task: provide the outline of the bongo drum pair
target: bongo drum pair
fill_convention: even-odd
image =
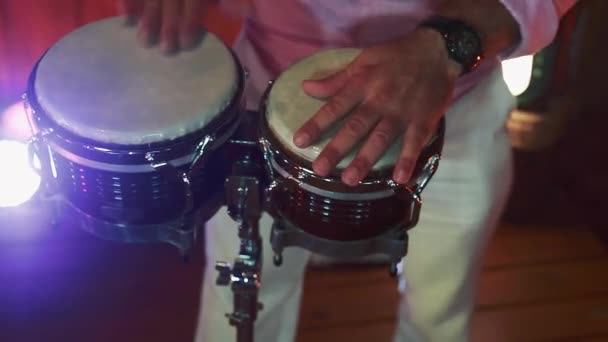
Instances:
[[[276,219],[270,238],[279,264],[284,247],[296,246],[332,257],[354,257],[383,253],[396,263],[406,254],[407,230],[417,223],[421,202],[421,193],[438,166],[443,139],[443,122],[420,156],[413,180],[407,185],[398,185],[390,179],[401,146],[397,141],[375,165],[370,175],[357,186],[349,187],[340,181],[340,172],[353,158],[353,153],[340,163],[337,170],[328,177],[314,175],[311,164],[330,139],[335,129],[310,148],[300,150],[292,142],[293,133],[319,109],[323,101],[303,94],[301,80],[325,76],[345,66],[360,53],[358,49],[339,49],[323,51],[295,63],[269,85],[257,116],[245,111],[243,105],[245,74],[234,54],[213,34],[207,32],[198,48],[171,56],[163,55],[159,50],[139,47],[133,29],[125,26],[122,18],[111,18],[87,25],[66,36],[45,53],[31,74],[26,95],[26,102],[33,131],[32,151],[41,162],[47,196],[65,204],[84,229],[102,238],[126,242],[167,242],[185,252],[192,246],[197,230],[209,217],[200,213],[220,198],[217,205],[230,204],[222,186],[232,176],[259,179],[261,207]],[[245,161],[256,166],[244,171]],[[249,135],[239,133],[248,129]]]
[[[396,142],[377,163],[368,177],[353,188],[340,182],[340,171],[352,160],[354,153],[343,160],[329,177],[315,176],[311,166],[336,129],[308,149],[299,149],[291,142],[294,132],[321,107],[323,101],[303,94],[301,80],[325,76],[345,66],[360,52],[355,49],[339,49],[320,52],[295,63],[268,86],[258,113],[246,112],[243,105],[245,74],[233,52],[211,33],[206,33],[198,48],[169,57],[157,50],[139,47],[134,29],[126,27],[122,18],[111,18],[84,26],[62,39],[45,53],[32,71],[24,98],[34,137],[30,144],[31,160],[38,159],[44,186],[41,197],[59,208],[59,214],[77,220],[83,229],[101,238],[130,243],[170,243],[186,255],[192,247],[198,230],[222,205],[226,205],[238,228],[235,232],[241,247],[234,264],[218,263],[218,285],[230,285],[235,295],[235,313],[229,315],[230,322],[237,327],[237,340],[253,341],[253,324],[258,310],[257,291],[260,284],[262,242],[257,225],[263,210],[275,218],[270,239],[275,255],[275,263],[280,265],[283,248],[296,246],[331,257],[349,258],[382,253],[392,261],[392,272],[407,250],[407,230],[416,225],[421,204],[421,193],[437,169],[443,142],[443,121],[419,158],[412,181],[400,186],[390,179],[401,145]]]

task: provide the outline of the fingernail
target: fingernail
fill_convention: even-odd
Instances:
[[[159,37],[155,34],[148,34],[147,39],[147,45],[151,47],[157,44],[159,40]]]
[[[180,44],[182,48],[187,49],[191,49],[198,45],[199,41],[203,38],[204,31],[203,33],[200,29],[194,28],[188,28],[183,30],[180,36]]]
[[[301,148],[302,148],[306,147],[309,143],[310,139],[310,135],[306,133],[299,133],[295,135],[294,140],[295,145]]]
[[[128,15],[127,17],[126,15],[126,20],[125,24],[130,27],[135,26],[137,25],[138,21],[138,17],[133,15]]]
[[[144,31],[139,31],[137,37],[138,39],[141,44],[146,47],[150,47],[154,45],[156,42],[156,38],[154,35]]]
[[[394,179],[397,183],[401,184],[405,184],[409,180],[409,176],[407,172],[402,168],[400,168],[397,172]]]
[[[356,185],[358,182],[359,175],[358,171],[355,168],[351,167],[345,170],[343,176],[343,180],[346,184],[351,185]]]
[[[320,157],[322,158],[318,158],[314,163],[313,161],[313,168],[316,173],[320,176],[325,176],[330,173],[329,172],[329,162],[326,158]]]
[[[145,32],[140,29],[139,29],[136,36],[137,40],[143,45],[145,45],[146,37],[146,36]]]
[[[168,55],[175,54],[173,53],[177,52],[177,48],[176,44],[170,41],[169,40],[168,38],[164,38],[161,43],[161,48],[164,53]]]
[[[316,86],[315,80],[303,80],[301,84],[302,90],[307,94],[314,97],[318,96],[318,94],[316,94],[320,91],[314,87]]]
[[[189,32],[184,32],[184,33],[180,35],[180,44],[182,47],[183,48],[188,49],[192,47],[194,38],[193,38],[192,34],[188,33]]]
[[[161,49],[164,54],[167,55],[172,55],[175,51],[175,49],[172,49],[170,45],[168,43],[164,43],[164,41],[161,45]]]
[[[301,82],[301,86],[304,91],[304,92],[308,93],[312,90],[309,88],[313,87],[312,91],[313,90],[314,92],[315,81],[313,80],[304,80]]]

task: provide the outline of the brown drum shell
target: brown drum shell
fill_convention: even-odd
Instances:
[[[274,211],[289,223],[310,234],[325,239],[343,241],[351,241],[367,239],[380,235],[394,227],[409,227],[412,222],[412,199],[401,198],[397,195],[375,200],[360,201],[338,200],[319,195],[306,191],[298,186],[294,180],[286,180],[281,188],[274,191],[271,200]]]

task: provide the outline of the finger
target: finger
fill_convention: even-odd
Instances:
[[[127,17],[127,23],[130,25],[137,23],[137,19],[143,11],[143,0],[117,0],[117,6],[118,14],[123,15]]]
[[[345,116],[360,103],[362,98],[357,90],[350,87],[346,87],[330,99],[294,134],[294,144],[301,148],[305,148],[319,139],[323,133]]]
[[[394,181],[400,184],[405,184],[410,180],[420,154],[422,150],[432,135],[432,125],[426,124],[425,125],[419,124],[408,127],[405,134],[399,159],[394,171],[393,177]]]
[[[335,73],[327,77],[317,80],[307,80],[303,81],[302,86],[303,90],[309,95],[313,97],[322,99],[330,97],[337,93],[341,89],[346,85],[350,78],[350,74],[349,67]]]
[[[176,52],[179,48],[178,39],[180,12],[180,1],[174,0],[164,0],[162,7],[162,24],[160,37],[161,39],[161,49],[168,53]]]
[[[342,181],[348,185],[355,185],[362,181],[369,173],[378,160],[382,157],[402,131],[401,126],[394,121],[385,118],[380,121],[369,135],[366,141],[351,164],[345,169],[342,175]]]
[[[183,20],[181,29],[180,30],[180,44],[182,48],[191,48],[197,45],[203,32],[200,27],[200,22],[203,10],[209,2],[201,0],[184,0],[184,5],[182,11]]]
[[[321,176],[327,176],[335,167],[353,148],[360,141],[370,132],[380,119],[380,115],[376,112],[371,110],[366,105],[360,105],[355,111],[346,121],[326,147],[322,151],[313,163],[313,170]]]
[[[162,0],[145,0],[144,7],[141,19],[139,23],[138,32],[138,38],[144,45],[149,46],[155,44],[158,38],[161,25],[162,7]]]

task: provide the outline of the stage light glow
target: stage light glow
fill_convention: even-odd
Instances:
[[[503,61],[502,64],[503,77],[509,89],[513,96],[518,96],[524,93],[528,88],[531,82],[534,56],[532,55],[524,56]]]
[[[29,140],[32,135],[26,112],[22,101],[15,103],[9,107],[0,114],[0,135],[7,139],[25,142]]]
[[[0,140],[0,207],[15,207],[25,203],[35,195],[41,184],[41,177],[30,165],[29,161],[28,146],[22,142],[4,140]]]

